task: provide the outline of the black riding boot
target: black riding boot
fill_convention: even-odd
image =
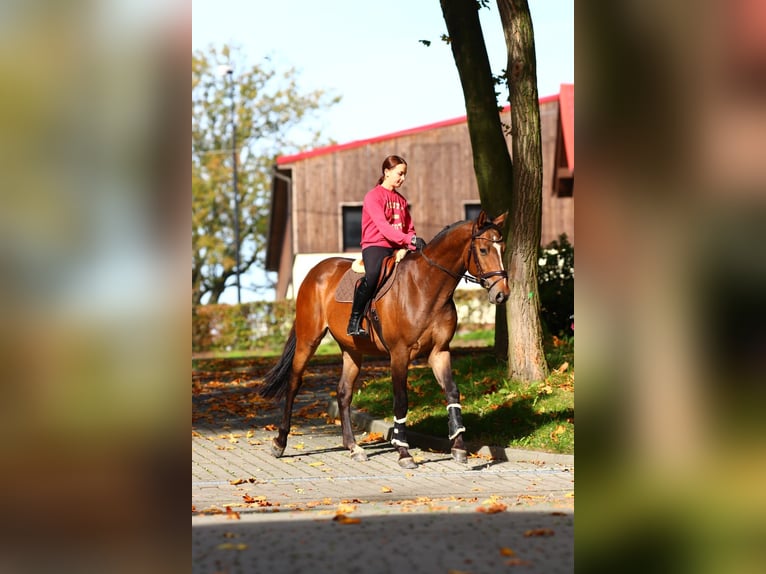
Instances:
[[[359,336],[364,337],[368,336],[368,332],[361,327],[361,322],[364,312],[364,310],[369,298],[368,287],[366,278],[363,278],[356,283],[351,314],[347,329],[347,334],[353,336]]]

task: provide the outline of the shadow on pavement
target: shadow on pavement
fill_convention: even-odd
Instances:
[[[312,573],[424,573],[469,572],[473,573],[509,571],[514,566],[523,566],[523,573],[573,572],[573,515],[569,513],[514,510],[490,514],[477,512],[472,508],[449,512],[429,511],[425,513],[404,512],[394,507],[383,511],[397,514],[348,515],[345,521],[336,519],[333,511],[311,512],[282,516],[276,513],[244,516],[237,522],[220,517],[205,517],[208,522],[193,524],[192,550],[193,572],[201,574],[217,572]]]

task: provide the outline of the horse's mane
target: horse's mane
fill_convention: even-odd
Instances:
[[[434,236],[431,241],[432,242],[440,240],[441,238],[449,233],[455,228],[464,224],[468,221],[466,220],[462,220],[451,224],[445,227]]]

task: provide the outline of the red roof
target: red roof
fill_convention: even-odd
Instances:
[[[343,144],[338,144],[317,148],[291,155],[279,156],[276,161],[278,165],[291,163],[309,158],[379,142],[416,133],[467,122],[467,117],[464,115],[459,117],[375,137],[361,140],[357,140]],[[567,143],[567,154],[572,147],[571,163],[572,169],[574,156],[573,145],[573,114],[574,86],[570,84],[562,84],[562,91],[566,85],[571,88],[571,95],[572,109],[571,120],[572,146]],[[549,103],[558,100],[563,100],[563,93],[559,95],[547,96],[539,99],[540,104]],[[506,106],[503,111],[507,111],[510,106]],[[562,122],[564,117],[562,112]]]
[[[563,137],[568,167],[574,173],[575,157],[574,134],[574,84],[562,84],[559,97],[560,103],[560,109]]]

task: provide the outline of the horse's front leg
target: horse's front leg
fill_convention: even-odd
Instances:
[[[352,459],[356,461],[366,461],[367,457],[362,447],[356,444],[351,421],[350,409],[354,391],[356,387],[361,367],[361,355],[352,355],[347,352],[343,352],[343,367],[337,390],[337,400],[341,424],[343,440],[343,444],[350,452]]]
[[[394,398],[394,427],[391,442],[397,449],[399,453],[398,462],[401,468],[410,469],[418,468],[414,461],[408,450],[409,446],[406,435],[406,419],[408,408],[407,383],[407,371],[409,363],[408,356],[406,355],[395,358],[392,353],[391,365],[391,369]]]
[[[429,364],[438,382],[445,394],[448,416],[448,436],[451,441],[451,454],[456,462],[467,463],[467,452],[464,444],[463,435],[465,428],[463,424],[460,401],[460,394],[452,375],[451,362],[451,356],[449,350],[438,351],[434,350],[429,357]]]

